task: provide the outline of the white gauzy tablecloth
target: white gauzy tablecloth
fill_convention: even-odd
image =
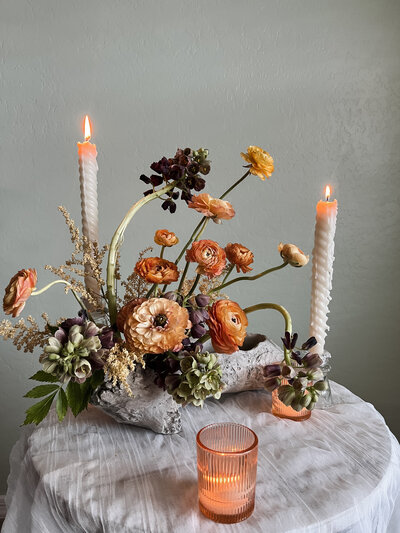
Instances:
[[[93,407],[75,419],[71,417],[59,424],[54,413],[37,428],[28,428],[12,450],[8,493],[6,500],[8,511],[2,533],[55,533],[59,532],[112,533],[136,532],[229,533],[337,532],[380,533],[400,531],[399,489],[400,485],[400,446],[376,410],[341,386],[333,384],[334,406],[327,410],[315,410],[308,421],[298,422],[277,419],[270,414],[271,398],[267,392],[249,392],[223,396],[220,401],[208,401],[202,410],[191,406],[184,409],[182,434],[167,436],[155,434],[149,430],[118,424],[101,411]],[[196,434],[204,425],[220,421],[235,421],[251,427],[259,436],[259,453],[255,511],[247,521],[232,525],[216,524],[202,516],[197,508]]]

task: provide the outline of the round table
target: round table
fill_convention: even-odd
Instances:
[[[187,406],[183,412],[183,430],[180,434],[165,436],[140,428],[118,424],[94,406],[75,419],[71,416],[59,425],[54,412],[37,428],[27,428],[12,451],[8,493],[6,499],[8,510],[2,533],[111,532],[175,532],[251,532],[270,533],[297,532],[336,532],[379,533],[400,531],[399,495],[400,483],[400,447],[379,413],[369,404],[363,401],[342,386],[332,383],[334,405],[327,410],[315,410],[309,420],[304,422],[277,419],[270,414],[271,396],[262,391],[225,395],[220,401],[208,400],[203,409]],[[215,524],[201,515],[197,507],[196,434],[202,426],[219,421],[236,421],[251,427],[259,436],[259,452],[255,511],[248,520],[235,525]]]

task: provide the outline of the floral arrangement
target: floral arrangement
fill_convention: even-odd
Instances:
[[[41,328],[33,317],[21,318],[14,324],[9,320],[2,320],[0,334],[5,339],[11,339],[18,349],[31,352],[38,346],[41,350],[39,361],[43,367],[29,379],[41,382],[25,395],[30,398],[43,398],[27,410],[25,422],[38,424],[47,414],[54,400],[59,420],[63,419],[69,407],[75,416],[86,408],[94,391],[107,379],[131,393],[126,377],[139,365],[153,374],[155,384],[168,392],[178,404],[202,406],[207,397],[219,398],[224,387],[222,371],[218,363],[218,353],[233,354],[243,345],[248,324],[247,314],[257,310],[273,309],[281,313],[285,320],[284,359],[280,364],[268,365],[265,369],[265,387],[270,390],[278,389],[279,399],[296,410],[314,408],[319,393],[325,388],[319,356],[308,351],[316,343],[314,338],[309,339],[300,349],[296,348],[297,334],[293,334],[290,315],[281,305],[269,303],[262,303],[243,309],[222,292],[233,283],[257,279],[287,266],[302,267],[308,263],[308,257],[294,244],[279,244],[278,249],[282,260],[279,265],[253,275],[254,253],[241,243],[229,243],[223,246],[212,240],[201,238],[210,220],[217,224],[235,217],[234,207],[224,198],[250,175],[269,179],[274,169],[273,157],[260,148],[251,145],[246,152],[241,154],[245,161],[246,173],[218,198],[203,192],[211,167],[207,150],[178,149],[173,158],[164,157],[150,166],[153,174],[140,176],[140,180],[150,186],[141,199],[132,206],[115,232],[110,244],[101,248],[81,234],[64,207],[59,208],[66,221],[74,248],[71,258],[59,267],[44,267],[60,278],[38,291],[36,269],[22,269],[12,277],[6,289],[3,304],[4,313],[18,318],[30,297],[38,295],[58,283],[64,284],[65,292],[71,292],[78,302],[79,314],[72,318],[61,318],[52,325],[47,314],[42,314],[44,324]],[[160,200],[162,209],[175,213],[179,199],[201,219],[173,262],[165,258],[164,253],[180,243],[178,236],[164,228],[155,231],[154,244],[160,247],[158,254],[149,256],[152,247],[141,252],[131,274],[124,282],[120,279],[120,251],[125,230],[135,214],[143,206],[153,200]],[[204,342],[210,338],[215,354],[203,350]],[[94,279],[98,290],[88,289],[87,277]],[[103,263],[107,254],[106,279],[103,278]],[[187,276],[193,263],[196,277]],[[234,271],[239,275],[230,279]],[[183,258],[187,261],[180,267]]]

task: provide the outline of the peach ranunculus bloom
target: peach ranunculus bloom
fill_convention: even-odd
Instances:
[[[35,287],[37,282],[37,274],[35,269],[21,269],[17,274],[12,277],[5,291],[5,294],[3,300],[3,309],[5,313],[17,317],[22,311],[27,301]]]
[[[249,170],[251,174],[256,175],[264,181],[266,177],[269,178],[274,170],[274,161],[271,155],[267,152],[260,148],[256,146],[249,146],[246,154],[241,152],[241,155],[245,161],[251,165]]]
[[[117,328],[120,332],[124,333],[124,326],[128,315],[132,313],[137,306],[142,304],[147,298],[135,298],[123,306],[118,312],[116,322]]]
[[[217,352],[222,353],[231,354],[237,351],[243,344],[246,334],[246,329],[248,324],[248,320],[246,315],[239,305],[235,302],[228,300],[217,300],[209,310],[209,319],[207,323],[213,347]]]
[[[231,204],[229,202],[216,198],[214,198],[207,193],[203,193],[201,194],[192,196],[192,200],[188,203],[188,207],[194,209],[204,215],[211,218],[216,223],[221,223],[221,220],[228,220],[234,217],[235,211]]]
[[[151,298],[135,308],[133,312],[128,315],[125,324],[124,332],[127,344],[131,350],[135,350],[141,353],[161,354],[168,350],[173,350],[186,336],[186,330],[192,327],[187,309],[182,307],[176,302],[163,298]]]
[[[186,255],[186,261],[198,263],[198,266],[196,270],[197,273],[205,275],[209,278],[219,276],[222,272],[226,265],[226,256],[225,251],[214,241],[205,239],[203,240],[193,242],[191,249],[187,250]]]
[[[286,262],[295,267],[301,267],[306,265],[309,261],[309,255],[307,255],[299,248],[293,244],[284,244],[281,242],[278,246],[278,250],[281,256]]]
[[[150,257],[148,258],[144,258],[137,262],[134,270],[138,275],[150,283],[158,283],[169,284],[178,280],[179,276],[177,266],[173,263],[160,257]]]
[[[238,273],[241,271],[245,274],[253,269],[249,265],[253,262],[254,258],[254,254],[247,248],[241,244],[235,243],[229,243],[225,248],[226,255],[231,264],[236,266],[236,269]]]
[[[154,242],[159,245],[162,246],[171,247],[179,243],[179,239],[178,238],[174,233],[169,231],[165,229],[161,229],[156,231],[154,238]]]

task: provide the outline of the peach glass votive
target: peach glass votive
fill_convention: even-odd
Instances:
[[[201,512],[207,517],[217,522],[224,523],[235,523],[246,519],[252,514],[255,503],[255,492],[258,448],[258,439],[255,433],[245,426],[234,423],[215,423],[207,426],[200,430],[197,437],[198,489],[199,505]]]
[[[303,421],[308,419],[311,415],[311,411],[304,408],[298,412],[291,407],[286,405],[279,400],[278,393],[278,389],[275,389],[272,393],[272,406],[271,413],[275,416],[281,418],[290,419],[296,421]],[[287,380],[282,380],[282,385],[288,384]]]

